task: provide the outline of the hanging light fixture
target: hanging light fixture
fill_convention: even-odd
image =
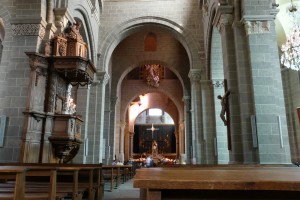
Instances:
[[[282,45],[281,49],[282,53],[281,58],[281,64],[286,67],[295,70],[299,71],[300,69],[300,32],[299,21],[300,23],[299,16],[300,16],[298,11],[299,9],[297,8],[299,8],[297,4],[293,3],[293,0],[291,0],[291,4],[288,8],[288,16],[290,17],[292,24],[292,29],[291,33],[287,36],[287,40],[285,44]]]

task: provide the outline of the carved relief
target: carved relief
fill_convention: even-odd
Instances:
[[[67,87],[66,86],[66,81],[62,78],[58,76],[57,79],[56,94],[61,97],[64,97],[66,92]]]
[[[248,35],[253,34],[257,34],[270,33],[270,22],[268,21],[247,21],[245,22],[245,26],[246,34]]]
[[[213,84],[214,88],[224,88],[224,80],[213,80]]]
[[[75,23],[71,26],[72,27],[67,28],[66,33],[67,33],[67,37],[74,40],[81,42],[84,42],[82,37],[79,31],[79,30],[81,26],[81,22],[77,22]]]
[[[45,27],[44,27],[40,24],[12,24],[12,31],[13,35],[37,35],[42,38],[44,37],[45,33]]]
[[[53,54],[56,56],[66,56],[67,54],[67,39],[63,37],[65,36],[62,34],[58,35],[58,36],[54,38],[54,50]]]
[[[54,112],[54,108],[56,95],[56,89],[57,79],[56,75],[52,74],[54,75],[50,78],[49,82],[49,86],[48,91],[49,89],[48,103],[47,108],[47,112],[52,112],[52,113]]]

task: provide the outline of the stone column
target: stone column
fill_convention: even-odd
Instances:
[[[120,125],[120,143],[119,156],[120,162],[124,162],[124,144],[125,138],[125,134],[124,130],[125,132],[126,123],[122,122],[118,125]]]
[[[191,122],[191,110],[190,112],[191,106],[191,100],[190,96],[184,96],[183,98],[184,104],[185,122],[185,150],[184,152],[186,157],[186,161],[187,163],[191,163],[193,155],[192,144],[192,139]]]
[[[179,149],[180,149],[179,146],[180,142],[178,141],[180,141],[179,128],[179,124],[175,124],[175,131],[174,135],[175,133],[176,143],[176,157],[178,158],[180,154]]]
[[[192,137],[193,155],[193,159],[196,159],[196,163],[201,165],[204,161],[204,151],[203,124],[202,109],[201,88],[200,79],[201,81],[201,71],[198,69],[191,69],[189,73],[189,77],[191,81],[191,91],[192,99],[191,97],[192,115]]]
[[[118,145],[119,140],[117,140],[116,135],[116,109],[115,109],[118,99],[118,97],[111,97],[110,100],[110,119],[108,134],[108,143],[110,147],[111,151],[110,152],[110,159],[108,159],[108,162],[111,164],[116,155],[119,151],[120,150],[115,148],[117,147],[118,148],[119,143]]]
[[[181,123],[180,121],[179,128],[179,155],[180,155],[184,153],[185,153],[185,131],[184,133],[185,125],[183,120]]]
[[[229,118],[230,123],[228,125],[230,130],[229,141],[230,159],[230,163],[243,163],[243,147],[241,133],[241,119],[239,97],[239,87],[237,71],[236,62],[236,53],[234,39],[234,33],[232,28],[233,18],[233,6],[225,4],[219,6],[213,23],[218,29],[221,35],[223,60],[224,71],[225,85],[225,89],[232,91],[228,99],[230,117]]]
[[[212,81],[210,80],[205,80],[201,81],[201,90],[202,88],[201,95],[202,99],[203,121],[203,133],[204,153],[205,157],[204,158],[204,164],[216,164],[217,162],[215,148],[215,144],[216,130],[214,112],[214,103],[213,88]]]
[[[253,128],[255,131],[253,135],[257,141],[258,154],[260,163],[291,163],[289,140],[287,128],[285,107],[282,84],[282,79],[280,69],[278,47],[276,42],[276,37],[274,19],[276,14],[276,10],[270,10],[270,15],[266,15],[263,13],[260,15],[244,17],[245,28],[249,51],[249,60],[251,73],[253,96],[253,102],[255,114],[253,117]],[[256,4],[251,5],[246,9],[254,9]]]
[[[130,150],[129,139],[130,141],[129,134],[130,136],[128,129],[128,125],[129,124],[125,123],[124,136],[124,158],[125,160],[129,160],[130,156]]]
[[[88,150],[89,144],[88,134],[89,126],[89,111],[90,95],[90,91],[91,85],[88,85],[86,89],[86,87],[79,87],[78,90],[76,104],[77,102],[76,111],[76,112],[81,114],[82,115],[84,120],[84,124],[82,127],[82,136],[83,142],[76,157],[74,159],[79,163],[87,163]],[[80,159],[80,160],[77,158],[78,156]]]
[[[105,87],[109,79],[109,75],[104,71],[96,73],[98,82],[97,91],[97,97],[96,101],[97,107],[96,105],[95,122],[95,142],[95,146],[94,150],[95,150],[94,154],[96,153],[94,163],[102,163],[103,152],[105,148],[103,146],[103,137],[104,123],[104,119],[105,91]]]

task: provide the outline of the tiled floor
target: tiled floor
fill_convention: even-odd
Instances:
[[[113,190],[115,191],[111,192],[107,190],[104,191],[104,200],[139,200],[139,197],[140,193],[138,188],[133,188],[133,179],[132,179],[130,180],[129,180],[123,184],[121,184],[119,188]]]

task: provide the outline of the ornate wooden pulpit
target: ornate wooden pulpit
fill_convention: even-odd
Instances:
[[[87,46],[79,32],[80,23],[76,23],[69,27],[62,33],[57,34],[54,38],[45,43],[45,55],[34,52],[27,52],[31,69],[30,82],[27,107],[24,113],[25,117],[23,132],[22,153],[21,162],[68,162],[76,155],[82,142],[81,135],[81,128],[83,121],[76,113],[77,87],[91,84],[96,70],[93,64],[87,57]]]

